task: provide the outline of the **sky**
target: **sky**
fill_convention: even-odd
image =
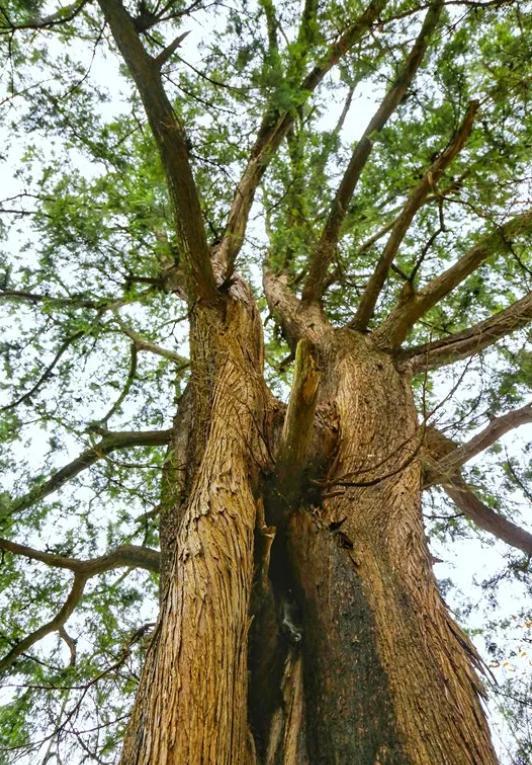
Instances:
[[[508,548],[504,543],[490,540],[472,529],[467,539],[458,539],[452,544],[443,545],[436,539],[431,542],[431,553],[442,561],[435,564],[435,573],[441,582],[452,581],[454,586],[445,593],[450,608],[463,614],[464,602],[469,600],[473,604],[467,615],[465,624],[498,682],[518,676],[532,675],[532,619],[527,627],[516,615],[524,603],[525,589],[510,579],[501,585],[496,609],[488,600],[478,584],[496,575],[505,567]],[[109,119],[128,108],[122,93],[125,81],[119,76],[115,58],[97,51],[90,67],[90,81],[106,85],[112,97],[103,107]],[[353,141],[361,135],[379,100],[381,94],[373,88],[365,86],[357,89],[343,132]],[[507,659],[502,662],[492,660],[487,652],[484,638],[474,632],[483,626],[488,618],[507,618],[509,625],[503,638],[507,649]],[[186,21],[185,28],[189,32],[179,52],[181,57],[195,65],[202,66],[202,56],[198,42],[215,30],[212,19],[205,15],[199,22]],[[26,184],[15,174],[24,148],[13,146],[2,168],[1,197],[7,199],[26,190]],[[503,765],[510,765],[507,749],[513,734],[492,703],[489,708],[494,737]],[[506,435],[500,442],[510,455],[517,455],[532,437],[532,427],[527,426]],[[32,451],[23,456],[38,471],[47,438],[46,432],[35,431],[32,436]],[[86,160],[81,154],[71,150],[70,156],[82,173],[91,176],[101,171]],[[79,452],[79,444],[75,438],[67,439],[71,451],[63,451],[57,458],[57,465],[65,464]],[[22,258],[33,258],[31,250],[19,252],[22,239],[13,229],[8,246]],[[442,375],[434,390],[443,398],[452,385],[447,375]],[[322,117],[324,123],[335,124],[342,105],[340,102]],[[155,604],[150,602],[139,616],[146,622],[154,615]],[[43,139],[39,147],[45,157],[58,149]],[[44,542],[40,534],[20,540],[41,548]],[[450,401],[439,414],[443,422],[452,411],[454,402]],[[256,221],[253,236],[262,236],[260,221]],[[82,51],[88,64],[92,57],[92,51]],[[76,501],[83,501],[84,491],[77,490]],[[0,145],[7,145],[7,136],[0,133]],[[19,108],[15,98],[8,107],[15,111]],[[528,528],[532,531],[532,519],[527,515]],[[0,86],[5,88],[7,82],[5,75]],[[16,331],[15,327],[6,326],[5,331]],[[54,38],[50,34],[49,45],[54,46]],[[455,375],[460,373],[460,365],[456,365]],[[64,520],[64,530],[68,530],[68,520]],[[5,96],[0,90],[0,104]],[[57,7],[55,3],[50,3],[50,9]],[[39,80],[39,72],[35,72],[35,79]],[[482,454],[477,460],[487,460]],[[28,765],[35,761],[28,757]],[[427,512],[434,512],[433,508],[427,508]],[[47,648],[44,640],[42,650]],[[50,644],[55,638],[49,637]]]

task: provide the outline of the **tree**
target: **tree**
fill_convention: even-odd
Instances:
[[[121,764],[315,763],[488,765],[497,761],[482,707],[481,658],[450,614],[437,588],[425,534],[420,496],[440,486],[458,508],[461,530],[470,521],[530,558],[532,534],[500,509],[481,472],[466,473],[468,460],[497,445],[500,436],[532,420],[525,385],[531,362],[522,341],[532,313],[525,245],[532,223],[526,199],[526,22],[519,3],[500,0],[304,2],[247,2],[80,0],[52,11],[41,1],[3,0],[0,7],[8,96],[6,159],[18,145],[20,191],[2,203],[6,243],[0,299],[14,325],[4,336],[3,460],[14,486],[2,496],[2,579],[8,591],[0,667],[16,684],[3,718],[6,762],[43,745],[45,760],[57,759],[68,735],[77,736],[79,761],[109,762],[122,738]],[[372,112],[357,140],[349,108],[363,103],[370,98]],[[146,623],[142,605],[159,592],[157,623]],[[500,454],[514,492],[527,478]],[[61,642],[39,640],[57,633],[70,652],[66,667]],[[40,469],[34,468],[28,444],[38,449]],[[457,422],[437,423],[442,413],[455,413]],[[119,59],[121,75],[103,81]]]

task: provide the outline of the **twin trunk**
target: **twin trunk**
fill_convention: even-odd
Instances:
[[[421,519],[419,453],[423,432],[417,425],[409,382],[399,376],[390,357],[373,349],[370,339],[358,333],[327,328],[313,341],[321,377],[313,426],[316,433],[297,504],[281,513],[275,459],[279,442],[278,407],[263,383],[261,326],[252,299],[239,282],[228,297],[223,317],[216,309],[197,308],[191,338],[193,376],[178,413],[175,442],[168,459],[161,526],[162,572],[160,617],[146,660],[123,750],[122,765],[322,765],[490,765],[496,762],[478,695],[474,650],[450,617],[438,593],[431,570]],[[336,434],[334,451],[320,450],[324,432]]]

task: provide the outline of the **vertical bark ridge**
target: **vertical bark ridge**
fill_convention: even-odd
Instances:
[[[122,756],[122,765],[200,765],[231,765],[255,761],[247,723],[247,648],[256,504],[252,488],[262,454],[256,426],[265,407],[266,396],[262,375],[262,342],[255,307],[240,295],[228,298],[223,326],[209,308],[200,308],[193,334],[192,359],[203,376],[196,374],[199,384],[192,392],[196,419],[189,449],[198,464],[177,530],[175,561],[163,594],[157,632],[149,651]]]

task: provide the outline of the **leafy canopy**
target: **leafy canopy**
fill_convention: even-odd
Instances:
[[[430,2],[399,0],[304,2],[281,1],[79,0],[69,4],[29,0],[1,0],[0,9],[2,72],[2,161],[6,192],[0,204],[0,306],[3,312],[0,443],[4,483],[0,497],[3,608],[0,655],[7,658],[0,718],[3,763],[54,755],[70,762],[114,762],[156,609],[158,513],[165,449],[176,403],[188,380],[187,332],[192,290],[200,283],[188,251],[190,222],[171,191],[168,157],[155,138],[144,109],[155,91],[133,82],[136,65],[145,81],[154,61],[192,171],[208,253],[230,272],[232,264],[250,281],[263,311],[267,344],[267,380],[276,395],[285,397],[294,347],[277,317],[270,317],[261,285],[262,269],[283,277],[294,295],[320,301],[331,323],[397,336],[398,318],[408,326],[397,342],[398,353],[417,364],[414,382],[421,415],[456,442],[465,442],[490,420],[524,407],[532,363],[525,341],[532,271],[525,244],[531,227],[528,194],[530,130],[525,74],[531,33],[523,4],[506,0]],[[530,642],[531,615],[524,604],[498,613],[494,606],[509,581],[522,595],[529,589],[527,548],[519,545],[503,558],[482,549],[488,570],[481,595],[470,590],[462,599],[450,579],[442,582],[491,664],[522,668],[512,641]],[[491,451],[463,472],[485,506],[519,524],[519,507],[529,498],[527,461],[510,440],[492,445]],[[481,549],[478,534],[436,488],[426,495],[427,526],[436,551]],[[499,676],[504,709],[517,740],[508,744],[519,762],[531,754],[529,688],[509,672]],[[481,250],[479,261],[415,314],[412,307],[450,267]],[[483,606],[495,609],[489,619],[477,617]],[[461,334],[478,325],[474,342]],[[117,28],[131,33],[121,46]],[[89,570],[78,562],[102,560]],[[403,232],[397,222],[412,213]]]

